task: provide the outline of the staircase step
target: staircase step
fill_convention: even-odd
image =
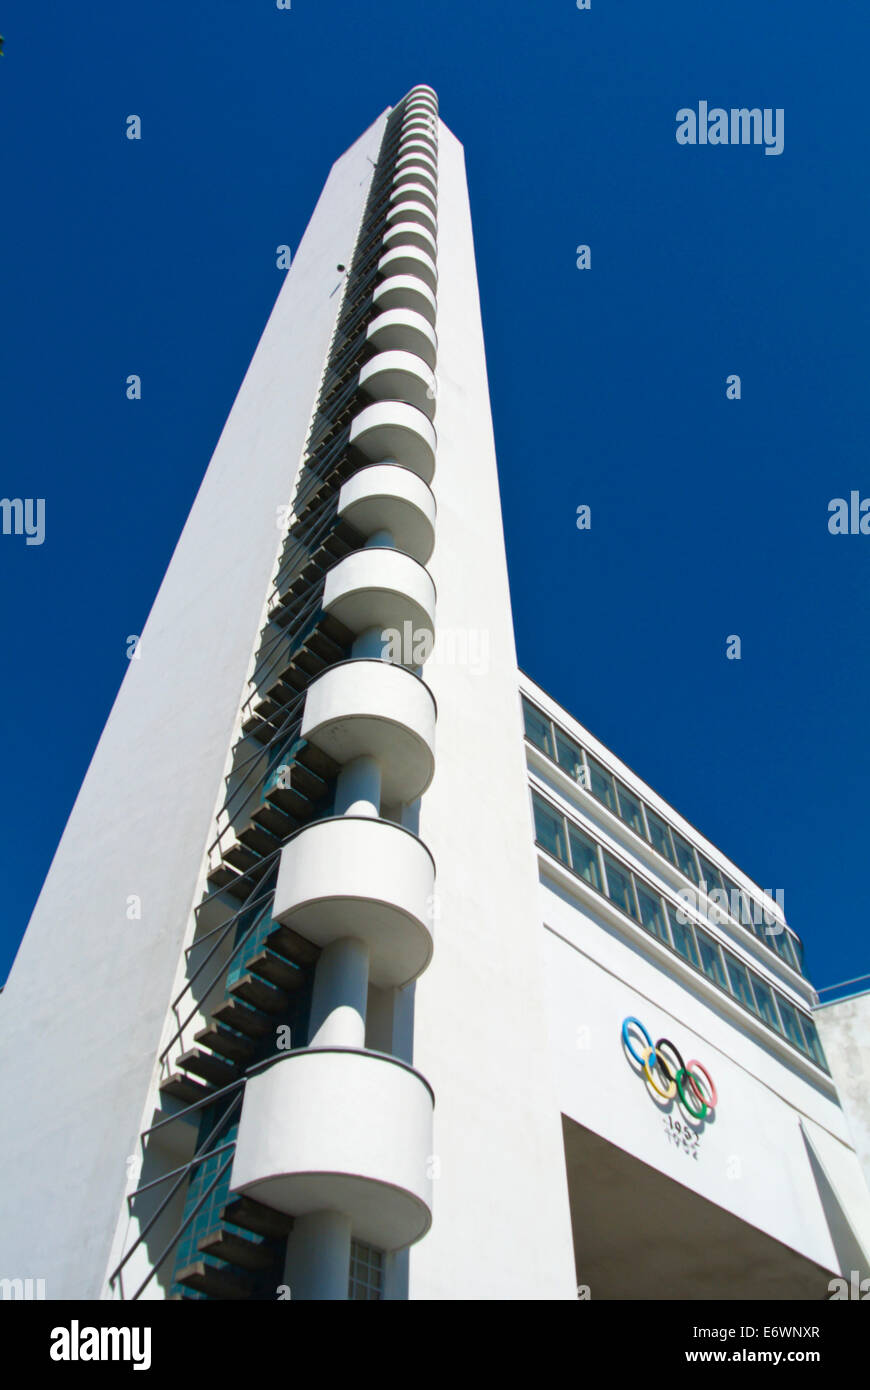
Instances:
[[[286,1236],[293,1227],[293,1218],[247,1196],[242,1196],[232,1201],[221,1210],[221,1219],[232,1224],[272,1239],[280,1239]]]
[[[237,999],[241,1000],[264,1013],[276,1016],[287,1012],[290,1006],[290,999],[284,991],[251,974],[245,974],[229,987],[228,993]]]
[[[199,1049],[191,1049],[178,1058],[178,1064],[184,1071],[191,1072],[204,1078],[208,1082],[220,1088],[237,1079],[240,1074],[240,1067],[227,1059]]]
[[[175,1277],[176,1282],[212,1298],[235,1301],[253,1299],[256,1291],[254,1281],[237,1271],[222,1268],[210,1264],[205,1261],[197,1261],[181,1270]]]
[[[299,827],[299,823],[296,818],[286,813],[272,802],[266,801],[252,812],[252,821],[282,842]]]
[[[305,822],[310,819],[314,809],[311,800],[291,784],[287,786],[275,785],[265,793],[268,802],[286,814],[293,816],[299,822]]]
[[[213,1024],[209,1025],[195,1033],[195,1041],[202,1044],[233,1062],[244,1064],[252,1060],[256,1050],[251,1042],[246,1038]]]
[[[274,1032],[273,1020],[255,1008],[247,1007],[241,999],[231,998],[222,1002],[211,1011],[213,1019],[247,1035],[254,1038],[262,1038]]]
[[[181,1101],[187,1106],[208,1097],[213,1093],[214,1087],[200,1084],[182,1073],[174,1073],[160,1083],[159,1088],[161,1095],[166,1095]]]
[[[304,767],[314,774],[323,782],[327,782],[338,774],[341,766],[327,754],[308,741],[300,741],[294,755],[296,765]]]
[[[326,795],[328,788],[326,781],[297,758],[291,765],[290,778],[290,787],[295,787],[310,801],[316,801]]]
[[[246,962],[249,970],[277,987],[287,990],[294,990],[300,988],[305,978],[304,972],[269,950],[263,950]]]
[[[230,1265],[254,1274],[271,1269],[280,1268],[282,1251],[270,1242],[256,1241],[222,1229],[211,1233],[198,1242],[198,1248],[201,1253],[226,1261]]]
[[[279,848],[282,840],[252,818],[251,822],[239,833],[239,841],[260,857],[265,858]]]
[[[320,953],[319,948],[288,927],[279,924],[273,932],[266,938],[265,945],[277,954],[302,965],[312,964],[316,961]]]

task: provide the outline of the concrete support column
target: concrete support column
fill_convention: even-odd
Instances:
[[[365,1047],[366,1017],[369,971],[369,952],[366,944],[355,938],[343,938],[332,943],[323,950],[316,966],[312,997],[309,1047],[341,1046],[361,1049]]]
[[[383,548],[395,548],[395,540],[392,532],[385,527],[372,533],[366,541],[364,548],[380,547]]]
[[[296,1218],[287,1243],[284,1280],[289,1287],[291,1301],[347,1301],[350,1263],[351,1225],[349,1216],[335,1211],[323,1211]]]
[[[381,770],[378,760],[372,756],[364,755],[352,760],[343,766],[336,780],[335,815],[358,815],[376,818],[380,816],[381,802]]]
[[[383,635],[383,630],[378,627],[372,627],[359,634],[355,639],[351,648],[351,658],[356,659],[385,659],[384,652],[387,642]]]

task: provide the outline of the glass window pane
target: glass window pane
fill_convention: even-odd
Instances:
[[[523,698],[523,709],[525,733],[531,742],[550,757],[553,758],[552,728],[549,720],[541,715]]]
[[[630,875],[617,864],[608,854],[604,856],[609,896],[614,903],[637,921],[638,914],[634,899]]]
[[[677,866],[696,886],[700,881],[700,875],[694,850],[676,831],[672,831],[672,836],[675,849]]]
[[[777,1032],[782,1034],[782,1027],[777,1012],[773,992],[770,987],[755,974],[750,972],[751,981],[759,1015],[765,1023]]]
[[[597,848],[594,842],[587,837],[569,823],[569,838],[572,864],[575,871],[585,880],[598,890],[602,891],[600,871]]]
[[[585,770],[582,749],[557,728],[555,732],[557,761],[562,768],[577,781],[585,785]]]
[[[782,924],[773,924],[778,925],[782,928],[779,932],[765,930],[765,938],[783,960],[793,968],[797,968],[796,960],[793,953],[792,944],[788,934]]]
[[[533,793],[535,829],[537,841],[554,856],[567,863],[568,859],[566,851],[563,817],[551,809],[543,799]]]
[[[590,789],[594,796],[613,812],[617,813],[614,782],[610,773],[590,756],[588,761],[590,776]]]
[[[668,903],[668,913],[674,946],[678,953],[696,969],[700,969],[700,963],[692,925],[690,922],[680,922],[674,908]]]
[[[799,1017],[807,1046],[810,1055],[824,1070],[828,1071],[825,1055],[814,1023],[802,1013]]]
[[[803,1052],[809,1051],[802,1031],[796,1010],[781,996],[777,994],[777,1001],[785,1032],[785,1037]]]
[[[667,944],[670,944],[662,899],[648,890],[636,879],[635,884],[640,912],[640,919],[644,927]]]
[[[617,782],[617,790],[619,809],[619,813],[623,821],[639,835],[645,839],[645,835],[640,802],[629,790]]]
[[[711,889],[716,889],[721,890],[723,887],[722,879],[717,868],[704,857],[700,857],[700,863],[702,880],[707,884],[707,892]]]
[[[738,891],[738,913],[737,920],[745,927],[749,930],[755,932],[756,928],[754,921],[754,906],[753,901],[750,896],[746,891],[742,889]]]
[[[730,985],[735,998],[745,1007],[754,1013],[756,1012],[756,1005],[745,966],[734,957],[726,951],[724,953]]]
[[[674,865],[676,860],[668,825],[647,805],[646,815],[650,836],[650,841],[654,849]]]
[[[728,911],[730,916],[739,921],[740,901],[739,891],[734,883],[728,877],[723,874],[721,876],[723,888],[728,900]]]
[[[696,928],[696,937],[700,954],[702,971],[710,978],[727,991],[728,987],[723,964],[720,949],[717,943],[700,928]]]

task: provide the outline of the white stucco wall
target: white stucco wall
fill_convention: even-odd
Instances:
[[[870,990],[816,1009],[814,1016],[843,1105],[850,1134],[860,1159],[866,1181],[870,1185]]]
[[[131,663],[75,805],[0,1003],[0,1150],[4,1163],[0,1200],[0,1276],[45,1278],[47,1297],[98,1298],[127,1180],[126,1157],[134,1153],[154,1073],[155,1056],[221,786],[231,737],[281,537],[275,510],[289,501],[340,299],[338,263],[349,264],[383,128],[384,116],[335,164],[244,380],[142,635],[140,659]],[[141,898],[141,921],[126,920],[127,898]]]
[[[439,137],[438,456],[433,488],[438,502],[436,545],[429,567],[437,586],[437,642],[424,674],[438,701],[435,777],[422,802],[420,833],[434,854],[437,868],[434,958],[416,985],[414,1062],[434,1087],[435,1170],[432,1230],[409,1254],[411,1299],[555,1299],[576,1297],[561,1127],[547,1053],[536,877],[517,695],[516,664],[468,199],[462,147],[442,123]],[[488,648],[488,671],[484,661],[438,659],[451,639],[473,657]]]

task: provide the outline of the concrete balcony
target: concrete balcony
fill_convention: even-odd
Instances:
[[[376,401],[399,401],[414,406],[432,420],[435,414],[437,385],[435,375],[422,359],[414,353],[397,350],[379,352],[361,367],[358,383],[360,390]]]
[[[421,114],[438,118],[438,107],[436,102],[427,96],[421,95],[414,98],[406,103],[403,109],[403,117],[407,120],[411,115]]]
[[[430,133],[437,138],[438,119],[435,113],[430,111],[418,109],[404,114],[402,125],[401,134],[403,136],[418,129]]]
[[[377,760],[380,771],[382,800],[385,805],[407,804],[422,795],[431,782],[435,767],[434,746],[437,713],[435,701],[427,685],[407,668],[377,659],[356,659],[332,665],[311,683],[307,690],[300,735],[342,766],[363,755]]]
[[[409,182],[401,185],[391,192],[389,200],[391,204],[408,199],[421,203],[430,208],[433,216],[437,216],[437,194],[427,182],[413,183]]]
[[[428,230],[433,237],[437,236],[437,217],[431,208],[425,204],[411,199],[403,199],[392,206],[388,212],[386,218],[388,225],[403,223],[416,223]]]
[[[406,308],[421,314],[434,326],[437,314],[436,296],[425,282],[413,275],[395,275],[388,278],[378,285],[373,294],[373,306],[380,311],[398,308]]]
[[[397,550],[375,546],[349,553],[328,572],[324,583],[323,608],[356,635],[376,629],[381,631],[392,630],[404,633],[408,622],[415,643],[424,639],[431,645],[434,640],[435,586],[427,570],[413,558]]]
[[[415,835],[390,821],[362,816],[345,815],[310,823],[289,840],[282,851],[272,917],[316,945],[326,947],[346,937],[361,940],[369,947],[369,982],[380,987],[402,987],[424,971],[432,956],[431,905],[435,879],[434,860],[425,845]]]
[[[437,136],[435,123],[423,118],[415,118],[404,125],[401,134],[399,148],[403,147],[404,142],[411,140],[420,140],[431,150],[433,156],[437,155]]]
[[[394,461],[411,470],[427,483],[431,482],[435,469],[436,433],[428,416],[414,406],[398,400],[383,400],[367,406],[352,419],[348,444],[371,462]]]
[[[374,318],[367,329],[367,339],[378,352],[396,350],[404,351],[416,355],[431,369],[435,366],[437,358],[437,338],[434,328],[423,315],[407,309],[387,310]]]
[[[437,269],[434,259],[426,252],[412,245],[397,245],[383,254],[378,263],[378,271],[385,279],[393,275],[412,275],[423,281],[433,293],[437,290]]]
[[[422,250],[435,262],[437,255],[437,245],[436,238],[425,228],[421,224],[414,222],[400,222],[389,224],[385,230],[382,242],[385,251],[401,246],[409,246]]]
[[[418,163],[408,163],[402,169],[397,171],[392,181],[392,185],[394,189],[410,183],[423,183],[431,190],[432,194],[437,195],[437,176],[434,170],[428,165],[424,165],[422,161]]]
[[[363,366],[360,372],[358,383],[360,390],[376,401],[400,401],[413,406],[424,413],[430,420],[434,418],[436,406],[436,379],[434,374],[421,358],[413,353],[396,350],[378,353]]]
[[[437,159],[428,148],[420,146],[417,152],[398,153],[395,168],[398,173],[409,167],[415,167],[422,166],[427,168],[433,177],[437,180]]]
[[[415,132],[402,138],[397,149],[397,169],[400,160],[407,156],[413,156],[417,159],[427,156],[437,172],[437,153],[435,145]]]
[[[410,470],[394,464],[382,463],[360,469],[343,484],[339,497],[338,515],[348,522],[366,538],[385,528],[392,534],[397,549],[410,556],[422,565],[426,564],[434,549],[436,508],[435,498],[426,483]]]
[[[402,1062],[375,1052],[317,1049],[293,1051],[247,1081],[232,1172],[232,1190],[297,1218],[321,1211],[337,1211],[351,1216],[352,1237],[386,1251],[400,1250],[423,1237],[431,1224],[431,1180],[427,1175],[432,1146],[434,1097],[423,1076]]]

